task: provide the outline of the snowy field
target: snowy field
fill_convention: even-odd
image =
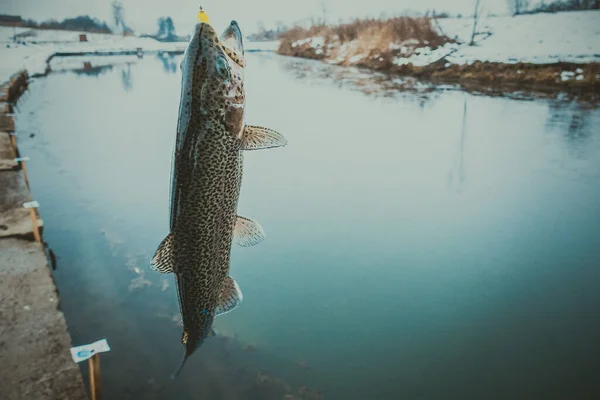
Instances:
[[[523,62],[532,63],[554,63],[559,61],[577,63],[600,62],[600,11],[584,11],[582,12],[566,12],[551,14],[544,13],[514,17],[502,17],[486,18],[479,21],[477,32],[484,33],[476,38],[477,46],[462,46],[460,50],[448,57],[449,62],[461,64],[482,61],[509,63]],[[468,44],[472,30],[472,20],[451,18],[439,20],[440,27],[447,36]],[[492,33],[486,39],[486,32]]]

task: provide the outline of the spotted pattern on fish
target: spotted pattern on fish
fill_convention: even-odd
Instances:
[[[235,281],[229,276],[231,246],[237,220],[245,229],[237,229],[236,240],[245,245],[257,244],[264,236],[264,231],[253,221],[236,215],[243,171],[242,143],[248,142],[244,123],[245,99],[243,76],[244,61],[241,34],[237,22],[233,21],[221,37],[226,42],[234,41],[235,49],[226,48],[210,25],[203,23],[198,24],[182,61],[182,88],[176,141],[172,169],[170,201],[171,205],[170,232],[160,245],[152,261],[152,268],[164,273],[174,272],[183,326],[182,342],[185,346],[185,353],[177,375],[187,359],[211,333],[214,316],[236,308],[242,299],[242,293]],[[285,139],[278,134],[279,140],[278,146],[285,145]],[[249,135],[259,134],[259,130],[249,131]]]
[[[199,29],[200,42],[194,65],[191,114],[187,130],[183,136],[184,143],[175,156],[175,178],[172,183],[174,215],[179,217],[173,219],[171,229],[174,238],[172,246],[174,265],[184,328],[188,338],[187,343],[188,352],[193,352],[210,330],[223,282],[228,275],[232,233],[235,220],[242,175],[243,159],[239,134],[242,130],[245,99],[241,67],[229,60],[218,44],[218,38],[210,25],[200,24]]]

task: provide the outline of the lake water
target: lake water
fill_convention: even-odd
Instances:
[[[149,270],[149,261],[168,229],[169,178],[180,91],[179,58],[114,59],[115,65],[81,70],[83,59],[71,59],[49,76],[35,80],[19,106],[17,121],[20,151],[31,158],[28,167],[34,198],[40,202],[46,240],[57,256],[56,282],[74,346],[106,338],[113,349],[101,357],[104,395],[109,399],[471,399],[600,398],[600,127],[600,109],[593,104],[555,99],[519,100],[471,95],[457,90],[433,91],[419,83],[413,91],[398,93],[379,75],[268,54],[247,54],[247,123],[275,128],[289,139],[288,147],[247,153],[238,214],[258,220],[266,230],[267,240],[252,248],[233,247],[231,273],[244,293],[244,303],[236,310],[215,320],[220,336],[209,340],[191,357],[177,381],[169,381],[181,358],[179,315],[173,278]]]

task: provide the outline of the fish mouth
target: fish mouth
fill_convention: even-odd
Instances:
[[[219,39],[222,44],[224,49],[231,59],[239,65],[243,67],[245,64],[244,54],[243,37],[237,21],[232,20],[230,24],[224,31],[221,35]]]

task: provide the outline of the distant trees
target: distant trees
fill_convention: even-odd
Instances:
[[[175,28],[174,23],[171,17],[167,16],[168,17],[160,17],[158,20],[158,27],[157,38],[168,41],[176,38]]]
[[[600,0],[558,0],[548,1],[542,0],[531,7],[529,0],[508,0],[509,7],[513,15],[547,12],[554,13],[554,12],[571,11],[596,10],[600,9]]]
[[[120,30],[123,34],[132,33],[132,28],[128,27],[125,21],[125,15],[124,8],[122,0],[114,0],[111,4],[113,19],[117,30]]]
[[[37,22],[33,20],[25,20],[19,17],[0,15],[0,25],[11,26],[18,26],[42,29],[51,29],[62,30],[81,31],[95,33],[111,33],[110,29],[105,22],[99,20],[86,15],[80,16],[73,18],[67,18],[62,21],[53,20],[53,19],[41,22]]]
[[[106,22],[102,22],[87,15],[83,16],[79,16],[74,18],[68,18],[58,25],[60,25],[60,29],[69,30],[79,30],[88,32],[92,32],[111,33],[111,31],[107,25]]]
[[[512,16],[519,15],[524,13],[528,10],[530,3],[529,5],[529,0],[508,0],[508,5],[511,12]]]
[[[289,29],[282,21],[276,21],[276,29],[267,29],[266,26],[262,20],[259,20],[257,24],[257,31],[247,36],[250,41],[271,41],[279,39],[280,35],[285,32]]]

